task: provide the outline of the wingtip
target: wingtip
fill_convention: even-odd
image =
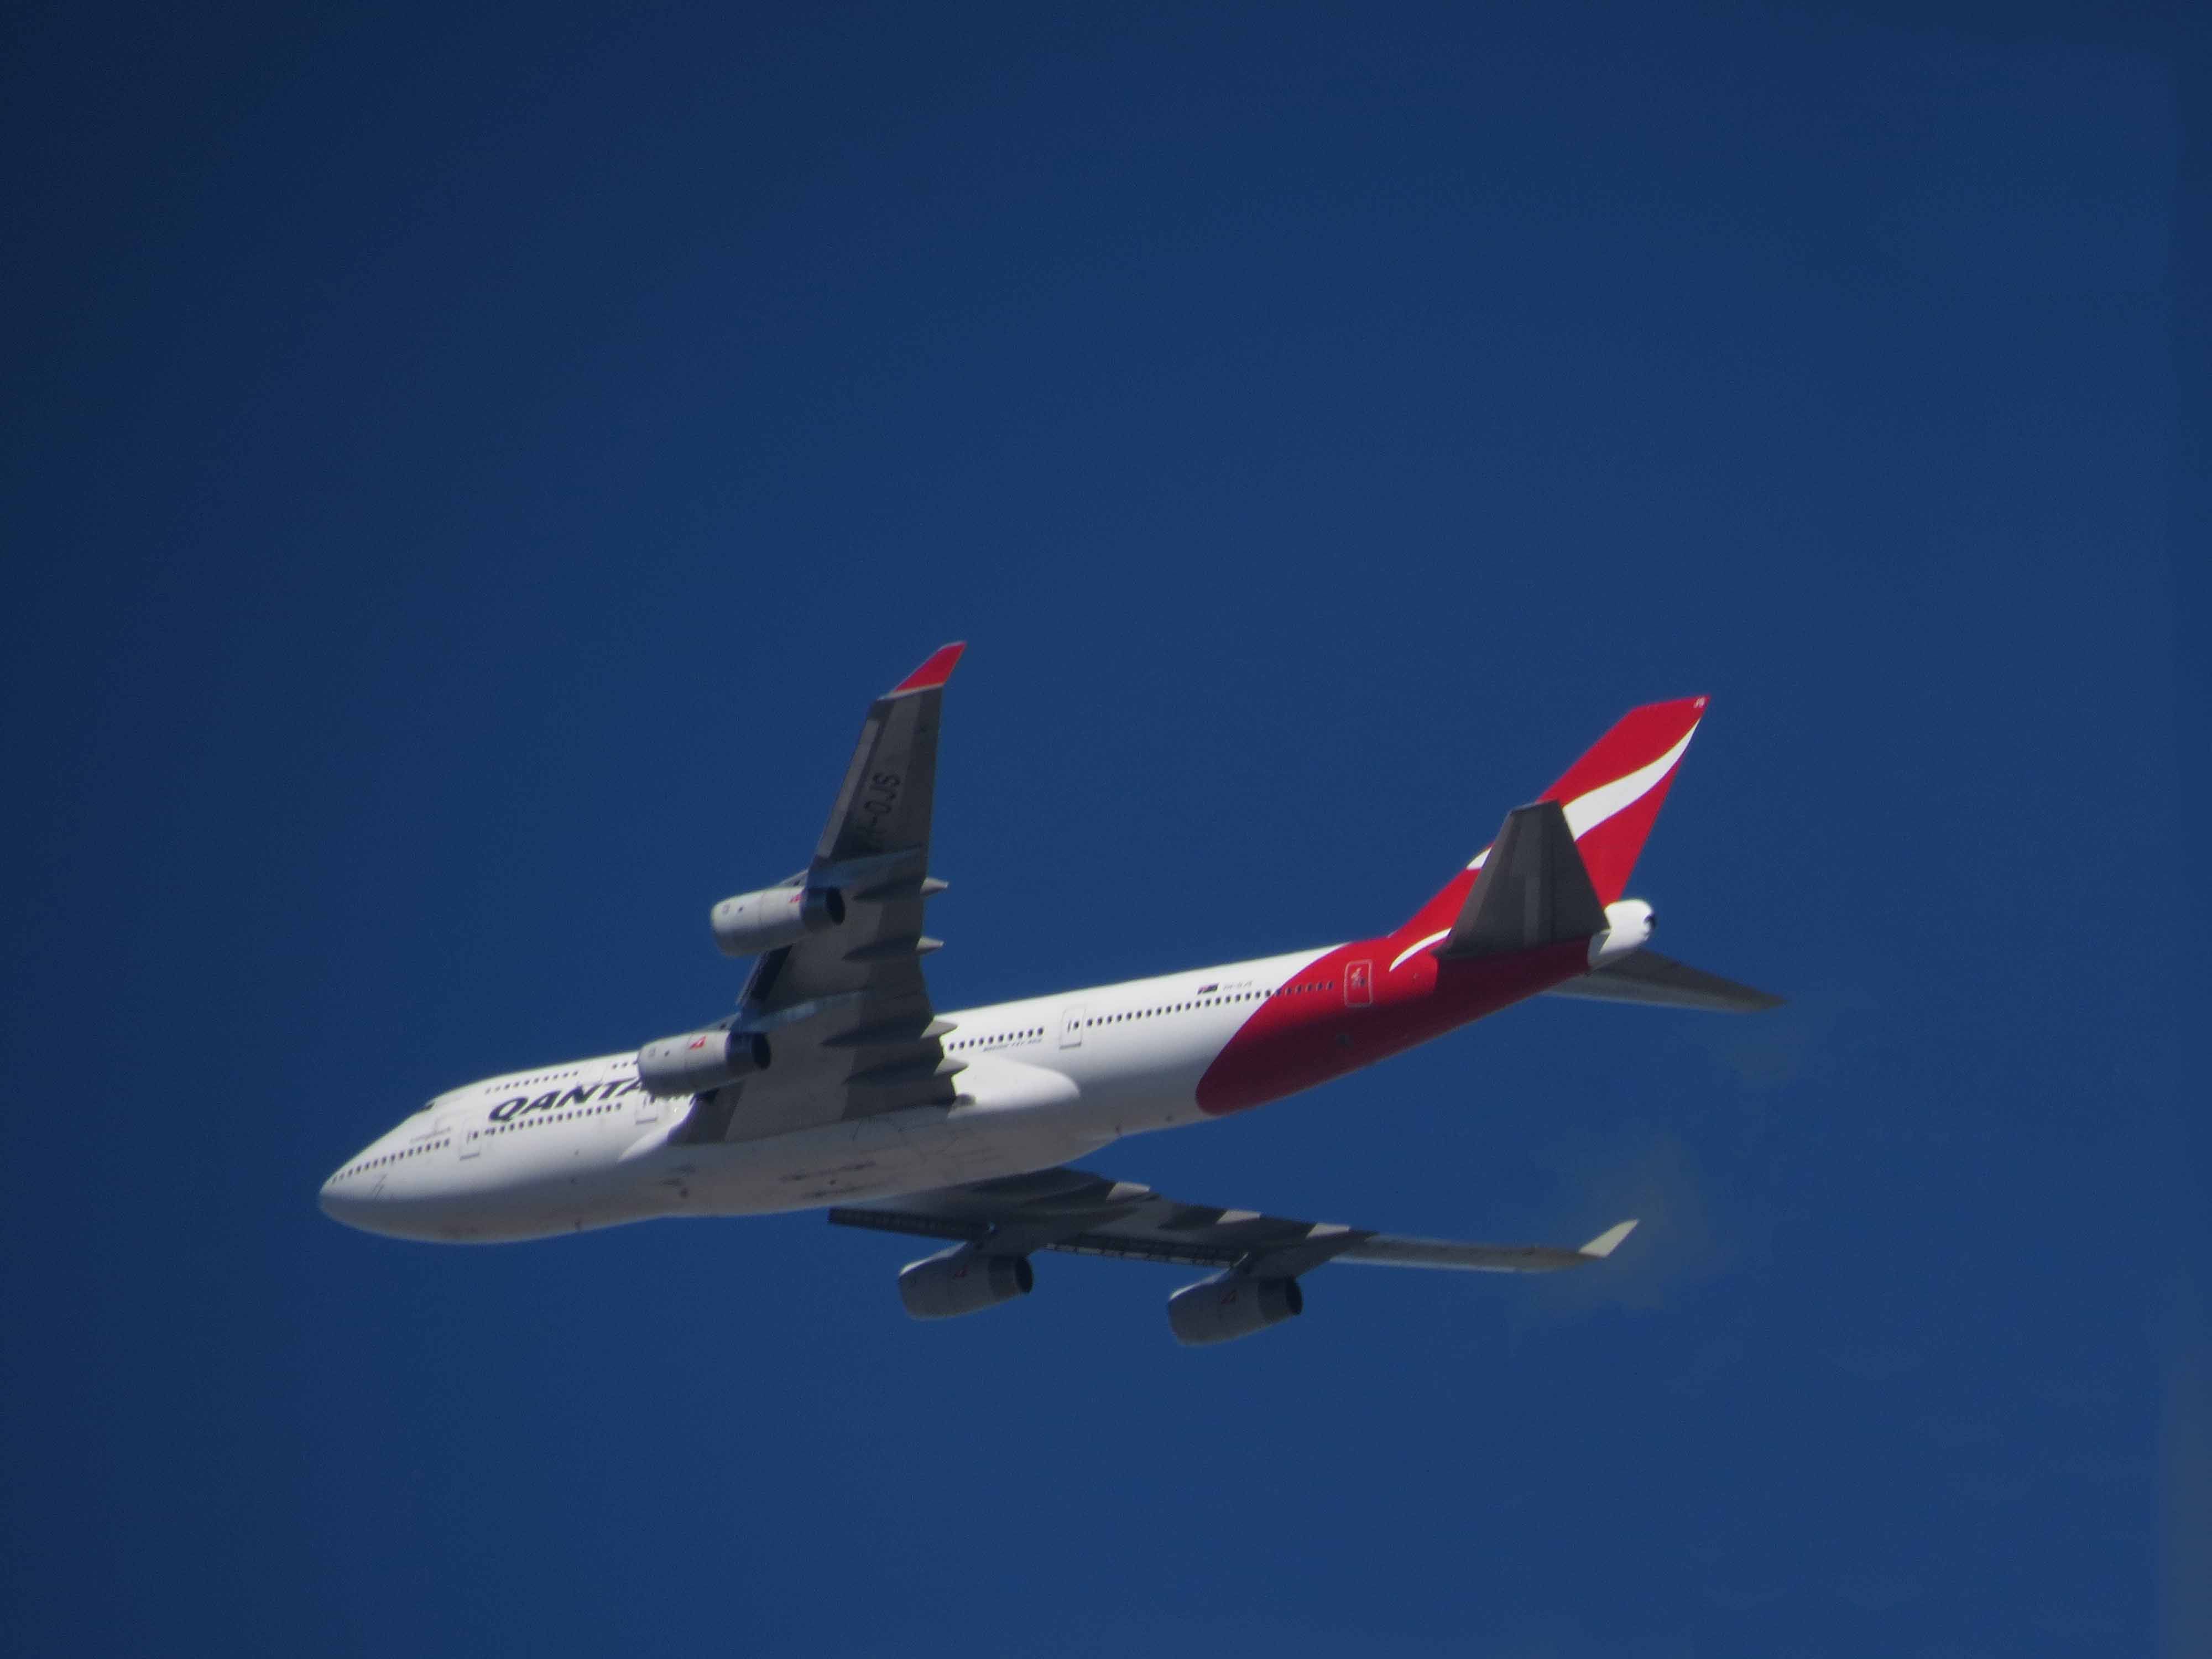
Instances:
[[[893,696],[940,688],[947,682],[965,649],[964,641],[945,644],[931,654],[918,668],[885,695]]]
[[[1609,1257],[1638,1224],[1638,1219],[1632,1218],[1620,1223],[1579,1248],[1579,1254],[1589,1258],[1601,1260]]]

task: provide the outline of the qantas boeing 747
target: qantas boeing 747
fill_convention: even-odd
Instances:
[[[1330,1261],[1496,1272],[1553,1271],[1607,1258],[1637,1224],[1626,1220],[1578,1248],[1437,1241],[1176,1201],[1141,1186],[1069,1166],[1126,1135],[1233,1115],[1337,1078],[1539,994],[1735,1012],[1771,1008],[1779,1000],[1652,951],[1651,907],[1622,893],[1706,704],[1702,697],[1646,705],[1628,714],[1536,801],[1510,812],[1494,841],[1401,927],[1353,942],[994,1006],[939,1012],[923,975],[925,907],[945,885],[928,872],[934,772],[943,692],[963,647],[948,644],[872,706],[821,840],[805,872],[713,907],[712,932],[725,954],[757,957],[734,1014],[627,1052],[484,1080],[442,1094],[347,1162],[321,1188],[323,1209],[356,1229],[421,1241],[515,1242],[666,1216],[759,1214],[827,1206],[831,1222],[943,1242],[898,1276],[903,1305],[917,1319],[974,1313],[1029,1292],[1036,1250],[1133,1258],[1212,1270],[1169,1298],[1172,1334],[1191,1346],[1249,1335],[1303,1311],[1299,1276]]]

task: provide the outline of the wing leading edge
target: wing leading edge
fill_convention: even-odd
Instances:
[[[760,956],[727,1026],[768,1035],[776,1056],[771,1069],[702,1097],[681,1137],[692,1141],[750,1139],[920,1105],[951,1103],[959,1062],[947,1060],[921,960],[942,945],[922,931],[926,901],[945,886],[928,875],[935,771],[943,692],[965,645],[946,644],[871,706],[810,866],[783,885],[835,890],[842,915],[836,925]]]

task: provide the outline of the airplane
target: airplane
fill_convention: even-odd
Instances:
[[[1366,939],[1015,1001],[939,1012],[921,964],[941,943],[923,932],[927,902],[947,885],[930,873],[931,823],[942,696],[965,645],[945,645],[872,705],[822,836],[805,872],[712,907],[711,933],[725,955],[755,958],[734,1013],[637,1049],[492,1078],[442,1093],[346,1162],[321,1188],[320,1207],[346,1225],[397,1238],[466,1243],[531,1240],[660,1217],[763,1214],[826,1206],[830,1223],[934,1240],[944,1247],[901,1270],[897,1288],[908,1314],[928,1320],[975,1313],[1030,1293],[1038,1250],[1157,1261],[1210,1270],[1168,1299],[1171,1334],[1188,1346],[1247,1337],[1303,1312],[1302,1276],[1331,1261],[1487,1272],[1551,1272],[1606,1260],[1638,1224],[1626,1219],[1579,1247],[1440,1241],[1177,1200],[1073,1165],[1124,1136],[1228,1117],[1345,1075],[1538,994],[1722,1011],[1766,1010],[1782,1000],[1656,953],[1651,906],[1621,895],[1709,699],[1699,696],[1632,709],[1536,801],[1511,811],[1491,844],[1398,927]]]

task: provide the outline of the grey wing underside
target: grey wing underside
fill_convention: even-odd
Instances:
[[[770,1040],[775,1061],[768,1071],[701,1098],[681,1136],[687,1141],[747,1139],[916,1106],[952,1103],[959,1062],[947,1060],[940,1038],[951,1027],[936,1019],[921,959],[941,944],[923,933],[926,901],[945,886],[927,874],[942,690],[961,649],[949,645],[871,708],[810,867],[782,884],[836,888],[844,900],[842,922],[758,957],[734,1014],[719,1024],[760,1031]]]
[[[1579,1248],[1471,1243],[1407,1237],[1328,1223],[1318,1224],[1170,1200],[1145,1187],[1066,1167],[830,1210],[830,1220],[839,1224],[975,1244],[993,1254],[1023,1255],[1042,1249],[1214,1268],[1239,1268],[1267,1277],[1293,1277],[1330,1261],[1484,1272],[1546,1272],[1589,1264],[1608,1256],[1637,1224],[1625,1221]]]
[[[1573,998],[1720,1012],[1759,1012],[1783,1006],[1785,1000],[1695,968],[1647,949],[1549,988],[1544,994]]]

